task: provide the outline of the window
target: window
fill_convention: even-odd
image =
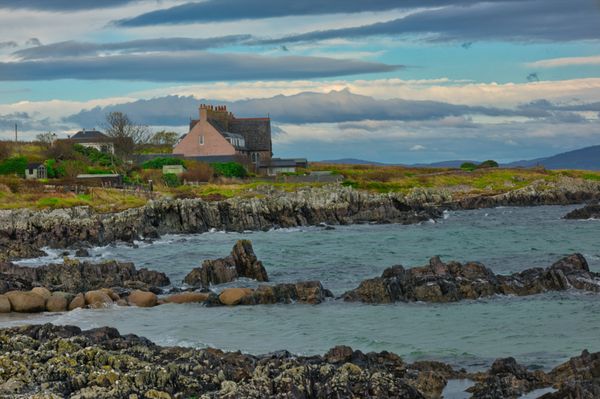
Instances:
[[[204,135],[200,135],[199,138],[199,145],[204,145]]]
[[[256,152],[252,153],[251,154],[251,159],[253,163],[258,163],[259,159],[259,153],[254,153]]]

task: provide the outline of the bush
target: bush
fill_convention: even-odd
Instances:
[[[111,166],[117,162],[112,154],[102,152],[92,147],[87,147],[77,144],[76,143],[73,147],[76,152],[81,154],[87,158],[91,163],[97,164],[101,166]]]
[[[166,186],[171,187],[177,187],[181,185],[180,180],[178,176],[174,174],[169,173],[163,175],[163,180]]]
[[[211,164],[212,167],[217,175],[220,176],[234,178],[243,178],[247,176],[247,172],[243,165],[236,162],[228,162],[224,163],[215,163]]]
[[[162,169],[163,166],[170,165],[185,165],[185,161],[181,159],[177,158],[171,158],[164,157],[160,158],[155,158],[146,162],[142,163],[141,168],[144,169]]]
[[[61,162],[56,168],[57,176],[58,177],[75,178],[79,174],[86,173],[87,167],[83,162],[75,160],[66,160]]]
[[[6,159],[0,162],[0,175],[5,175],[16,174],[21,176],[25,176],[25,171],[27,167],[27,159],[21,156],[19,157],[14,157]]]
[[[496,161],[492,160],[486,160],[477,166],[477,168],[495,168],[499,167],[499,165]]]
[[[186,161],[186,172],[181,175],[182,179],[193,182],[207,182],[211,180],[214,175],[215,171],[209,164],[201,162],[193,161]]]
[[[342,186],[356,188],[354,189],[358,188],[358,182],[350,180],[345,180],[342,182]]]
[[[55,178],[59,177],[58,172],[56,168],[56,160],[54,159],[49,159],[44,162],[44,164],[47,170],[47,177],[50,178]]]
[[[477,165],[471,162],[466,162],[462,164],[461,163],[460,169],[468,171],[472,171],[476,169],[477,167]]]
[[[96,174],[94,175],[103,174],[107,174],[111,173],[111,171],[106,169],[100,168],[91,167],[87,167],[86,172],[88,174]]]

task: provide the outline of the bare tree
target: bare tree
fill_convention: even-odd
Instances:
[[[151,134],[149,129],[147,126],[134,123],[130,119],[125,113],[119,112],[111,112],[106,115],[106,134],[114,139],[115,153],[119,156],[127,158],[133,154],[137,146],[145,144],[150,140]]]
[[[156,145],[172,145],[176,144],[181,134],[175,132],[162,130],[153,134],[151,138],[150,143]]]
[[[37,135],[36,136],[36,140],[42,144],[43,146],[47,148],[51,146],[56,137],[56,135],[51,132],[46,132],[48,133],[41,133]]]

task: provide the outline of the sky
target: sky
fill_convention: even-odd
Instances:
[[[13,139],[15,123],[21,140],[30,140],[40,133],[52,131],[62,138],[85,127],[102,129],[106,112],[120,111],[156,131],[166,129],[186,134],[190,118],[197,117],[199,103],[224,104],[239,117],[272,117],[274,154],[281,157],[305,157],[311,160],[352,158],[391,163],[421,163],[448,160],[497,160],[503,162],[537,158],[600,143],[600,0],[300,0],[292,1],[270,0],[0,0],[0,139]]]

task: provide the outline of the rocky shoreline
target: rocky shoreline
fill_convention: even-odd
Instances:
[[[468,391],[474,399],[497,398],[515,398],[539,388],[553,387],[556,392],[543,395],[542,399],[575,398],[595,398],[600,390],[600,353],[582,353],[548,372],[527,369],[512,358],[497,359],[488,371],[475,373],[452,369],[450,365],[433,361],[404,362],[399,356],[389,352],[365,353],[343,346],[333,348],[323,356],[295,356],[286,350],[258,356],[209,348],[203,349],[158,346],[146,339],[133,335],[120,335],[116,329],[107,327],[84,331],[77,327],[44,325],[0,329],[0,394],[4,397],[72,398],[77,399],[130,398],[332,398],[385,398],[430,399],[439,398],[450,379],[471,379],[474,384]]]
[[[153,240],[163,234],[200,233],[212,230],[243,231],[325,224],[386,223],[412,224],[441,217],[443,209],[470,209],[501,206],[560,205],[579,203],[600,199],[600,182],[563,177],[555,182],[537,182],[524,188],[497,195],[476,195],[457,197],[451,190],[439,189],[416,189],[407,194],[374,194],[336,185],[319,188],[306,188],[293,192],[267,191],[258,198],[234,198],[222,201],[210,202],[199,199],[163,200],[149,201],[145,206],[116,213],[99,214],[87,207],[51,210],[39,210],[21,209],[0,211],[0,260],[42,256],[42,247],[69,248],[90,245],[105,245],[119,241],[130,242],[144,238]]]

